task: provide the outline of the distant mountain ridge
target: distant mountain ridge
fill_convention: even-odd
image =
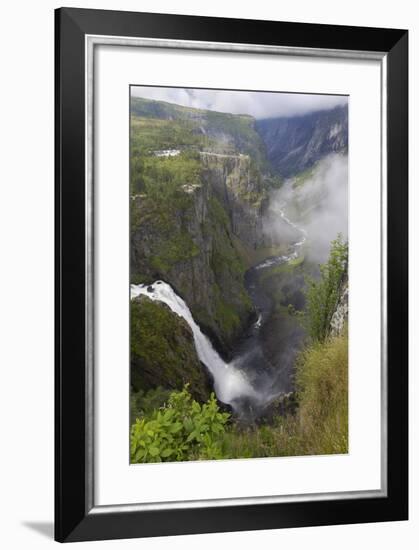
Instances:
[[[348,153],[348,107],[344,105],[328,110],[312,112],[304,115],[266,119],[256,121],[255,128],[265,144],[267,157],[275,172],[284,178],[291,177],[312,167],[317,161],[331,153]]]

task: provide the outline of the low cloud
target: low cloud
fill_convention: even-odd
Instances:
[[[347,96],[342,96],[318,94],[305,94],[278,92],[257,92],[183,88],[135,86],[131,88],[132,96],[175,103],[183,106],[217,111],[236,114],[248,114],[258,119],[278,117],[285,117],[305,114],[310,112],[330,109],[339,105],[346,105],[348,100]]]

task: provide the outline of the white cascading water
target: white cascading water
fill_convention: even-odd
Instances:
[[[208,368],[214,379],[214,387],[217,397],[224,403],[231,404],[237,399],[245,397],[249,397],[257,401],[261,398],[246,378],[245,375],[234,367],[234,363],[226,363],[215,350],[207,336],[203,334],[201,330],[193,318],[191,313],[186,303],[174,291],[171,286],[163,281],[157,281],[150,285],[131,285],[131,299],[141,295],[144,295],[153,300],[165,303],[172,311],[184,319],[188,324],[192,331],[197,354],[201,362]]]

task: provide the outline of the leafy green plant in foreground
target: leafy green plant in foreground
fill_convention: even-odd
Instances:
[[[186,385],[181,392],[171,392],[167,405],[153,412],[150,416],[139,419],[137,418],[131,429],[131,463],[157,462],[222,458],[220,439],[225,430],[225,425],[230,417],[229,413],[220,412],[214,393],[213,392],[207,402],[201,405],[197,401],[193,400]]]

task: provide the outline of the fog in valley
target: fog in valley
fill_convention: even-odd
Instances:
[[[333,154],[323,159],[310,171],[304,177],[287,179],[280,189],[272,192],[269,210],[264,221],[265,233],[273,239],[288,243],[294,242],[299,236],[298,232],[293,230],[280,216],[281,210],[285,210],[288,217],[307,233],[307,245],[306,254],[308,259],[316,263],[323,263],[327,260],[330,248],[330,243],[340,232],[345,239],[348,237],[348,156],[341,154]]]

